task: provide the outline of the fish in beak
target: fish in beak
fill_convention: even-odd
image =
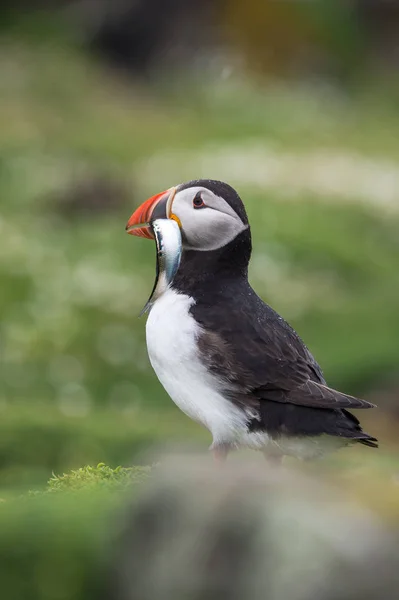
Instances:
[[[179,226],[174,219],[157,219],[151,223],[151,232],[156,242],[156,277],[153,289],[149,299],[140,314],[140,316],[149,310],[157,299],[163,294],[173,281],[179,267],[182,253],[182,239]]]
[[[147,200],[137,208],[130,218],[126,226],[126,230],[129,234],[150,239],[154,239],[154,233],[150,224],[157,219],[173,219],[179,223],[178,218],[173,215],[172,210],[172,204],[177,189],[173,187],[156,195]]]
[[[130,218],[126,226],[126,230],[129,234],[150,239],[155,239],[156,245],[156,277],[153,289],[149,299],[140,314],[141,315],[150,310],[155,301],[162,295],[173,281],[180,264],[182,249],[182,238],[180,229],[181,225],[179,219],[172,212],[172,204],[177,189],[173,187],[150,198],[137,208]]]

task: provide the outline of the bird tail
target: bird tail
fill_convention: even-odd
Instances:
[[[342,411],[352,424],[352,427],[350,428],[350,432],[345,432],[346,435],[353,440],[366,446],[374,448],[378,448],[378,442],[377,438],[371,436],[367,433],[362,430],[360,423],[356,416],[350,412],[344,409]],[[347,434],[350,433],[350,435]]]
[[[369,434],[363,434],[366,436],[363,438],[356,438],[356,441],[366,446],[373,448],[378,448],[379,446],[377,438],[367,435]]]

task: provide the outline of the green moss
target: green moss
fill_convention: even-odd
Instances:
[[[116,490],[140,483],[148,478],[151,471],[151,467],[141,466],[126,468],[120,467],[112,468],[100,462],[96,467],[90,466],[86,466],[62,475],[53,475],[48,483],[46,491],[51,493],[56,492],[74,492],[80,490],[85,490],[105,488]]]

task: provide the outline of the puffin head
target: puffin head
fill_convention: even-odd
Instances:
[[[220,181],[201,179],[178,185],[160,193],[145,201],[131,216],[126,226],[126,230],[129,234],[152,239],[153,235],[150,226],[151,222],[157,219],[164,218],[174,219],[178,224],[181,231],[184,250],[199,251],[210,251],[217,250],[226,246],[245,230],[249,230],[248,220],[244,206],[237,192],[229,185]]]

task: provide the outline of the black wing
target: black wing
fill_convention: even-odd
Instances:
[[[347,409],[370,408],[375,406],[368,402],[339,392],[327,387],[321,369],[297,333],[270,307],[261,300],[249,286],[245,289],[231,289],[229,295],[217,296],[207,303],[198,302],[191,309],[194,316],[204,329],[198,341],[203,359],[210,370],[227,383],[227,387],[240,404],[255,404],[259,399],[308,407],[330,409]]]

